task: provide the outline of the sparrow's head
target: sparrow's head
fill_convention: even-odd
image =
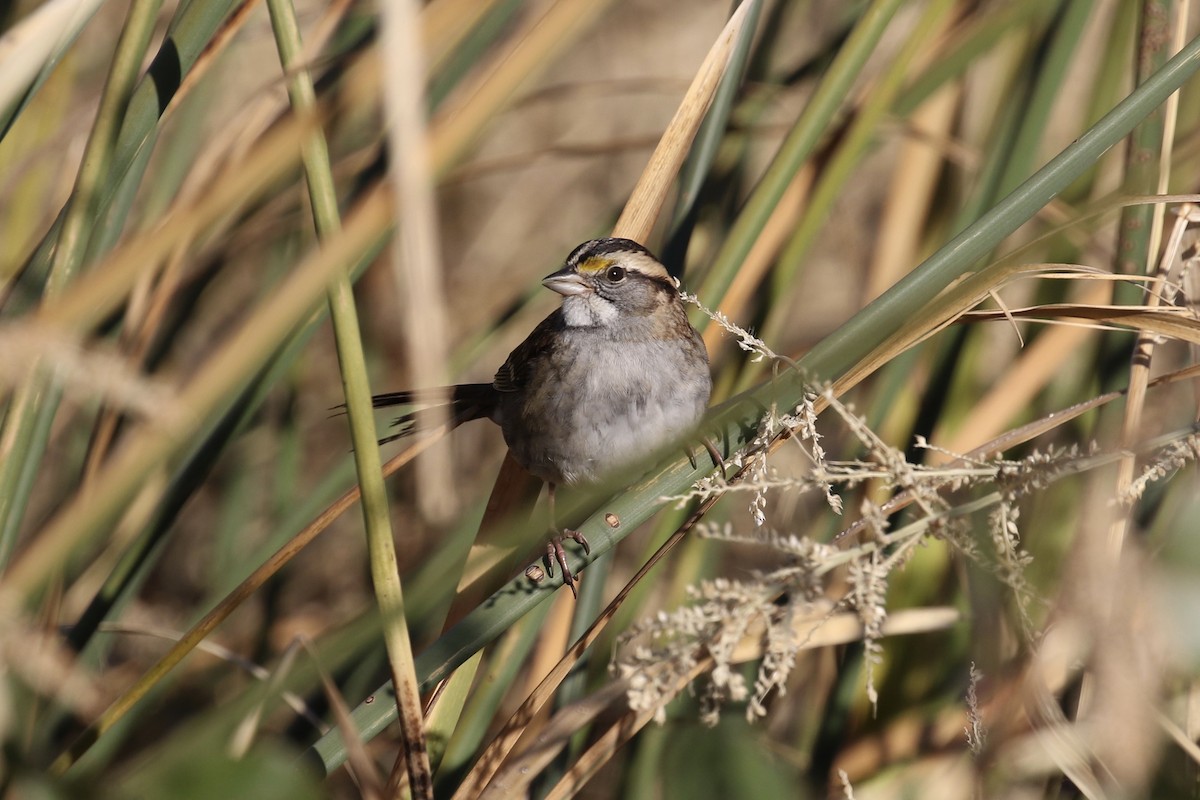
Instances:
[[[563,268],[545,278],[543,284],[563,296],[563,312],[568,326],[607,326],[640,325],[657,317],[676,318],[681,308],[677,287],[666,269],[645,247],[629,239],[603,238],[586,242],[575,248],[567,258]]]

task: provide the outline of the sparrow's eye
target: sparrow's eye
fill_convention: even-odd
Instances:
[[[626,270],[619,266],[613,266],[608,269],[605,274],[606,279],[611,283],[620,283],[626,276]]]

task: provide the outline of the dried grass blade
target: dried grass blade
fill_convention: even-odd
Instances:
[[[631,194],[630,198],[614,227],[613,235],[645,242],[651,232],[690,148],[693,140],[715,95],[746,17],[755,0],[744,0],[734,12],[705,58]]]
[[[988,311],[968,312],[962,316],[967,320],[991,320],[1015,318],[1048,321],[1059,319],[1101,323],[1112,326],[1137,330],[1149,335],[1168,337],[1193,344],[1200,344],[1200,320],[1196,320],[1187,309],[1146,306],[1141,307],[1073,304],[1050,304],[1003,311]]]

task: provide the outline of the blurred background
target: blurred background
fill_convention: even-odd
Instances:
[[[701,527],[641,584],[562,689],[555,709],[590,699],[598,708],[571,731],[510,795],[616,797],[1193,797],[1197,791],[1196,517],[1193,268],[1200,85],[1171,56],[1200,32],[1197,3],[1142,0],[763,0],[750,12],[725,81],[647,244],[705,305],[761,339],[762,360],[699,310],[719,406],[751,389],[778,402],[754,414],[796,433],[764,450],[768,428],[753,420],[725,443],[747,446],[742,488],[719,486]],[[339,357],[318,277],[287,320],[275,306],[341,238],[317,234],[299,141],[307,133],[288,82],[309,75],[346,231],[399,170],[386,153],[388,66],[376,3],[16,2],[0,10],[0,592],[12,619],[0,633],[0,790],[11,797],[375,797],[401,747],[393,724],[310,772],[294,766],[314,741],[340,737],[331,705],[357,706],[388,678],[361,512],[351,507],[255,591],[234,598],[217,631],[102,730],[83,733],[190,628],[356,481]],[[609,233],[733,6],[692,0],[435,0],[418,9],[428,136],[437,292],[414,298],[388,222],[329,256],[333,270],[350,271],[370,386],[376,394],[423,384],[413,353],[432,349],[447,381],[483,382],[558,300],[539,285],[579,242]],[[692,508],[663,507],[583,577],[595,594],[576,603],[562,590],[490,637],[448,740],[434,743],[436,796],[481,794],[479,754],[550,667]],[[432,445],[452,461],[452,505],[422,503],[421,460],[387,479],[388,504],[415,652],[452,641],[441,629],[506,450],[496,427],[476,422]],[[1145,84],[1175,96],[1114,111],[1120,132],[1044,197],[1024,183],[1065,147],[1104,131],[1100,118]],[[605,733],[638,716],[615,682],[704,657],[719,663],[647,700],[659,718],[596,750]],[[959,275],[901,297],[885,290],[932,263]],[[305,48],[281,68],[279,20],[292,14]],[[970,225],[995,242],[977,253],[944,246]],[[444,339],[410,315],[422,303],[443,309]],[[621,639],[641,629],[645,653]],[[803,389],[790,365],[810,367]],[[527,725],[533,737],[554,708]]]

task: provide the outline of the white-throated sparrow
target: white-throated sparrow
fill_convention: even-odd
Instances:
[[[554,560],[562,567],[564,583],[576,591],[561,542],[565,536],[577,540],[587,552],[588,544],[580,532],[558,529],[554,509],[555,487],[600,482],[692,432],[706,410],[711,390],[707,353],[699,333],[690,324],[674,282],[662,264],[644,247],[629,239],[605,238],[586,242],[573,250],[560,270],[546,277],[542,284],[563,296],[562,306],[547,317],[509,356],[490,384],[466,384],[433,391],[406,391],[375,396],[374,407],[421,404],[435,397],[448,398],[450,426],[485,417],[497,422],[516,462],[547,483],[552,534],[545,561],[552,576]],[[399,417],[394,423],[402,429],[381,443],[413,433],[420,428],[419,411]]]

